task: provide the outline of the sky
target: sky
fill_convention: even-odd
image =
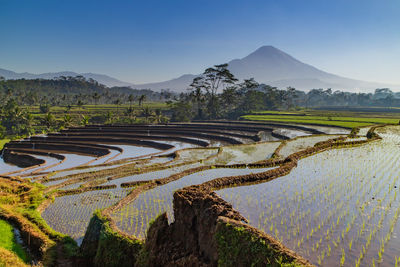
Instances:
[[[178,77],[187,73],[198,74],[211,65],[224,63],[236,58],[244,57],[263,45],[272,45],[304,62],[331,73],[360,80],[400,84],[400,0],[228,0],[107,0],[0,0],[0,68],[21,72],[37,73],[63,71],[88,72],[106,74],[124,81],[135,83],[156,82]]]

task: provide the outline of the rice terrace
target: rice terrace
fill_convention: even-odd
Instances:
[[[16,226],[25,245],[30,242],[29,252],[34,259],[56,261],[70,253],[79,264],[112,265],[117,262],[129,265],[139,264],[146,252],[148,265],[189,263],[194,264],[218,262],[221,266],[235,264],[234,259],[248,263],[263,264],[322,265],[360,266],[367,264],[390,266],[398,263],[398,251],[400,244],[396,237],[400,227],[397,166],[400,160],[400,127],[383,124],[350,129],[326,126],[268,122],[232,121],[214,121],[210,122],[172,123],[161,125],[96,125],[69,128],[59,132],[8,142],[3,149],[2,181],[3,194],[15,199],[24,191],[22,203],[10,200],[2,205],[1,216]]]
[[[28,266],[47,267],[300,267],[400,267],[400,34],[400,4],[398,0],[375,1],[371,0],[245,1],[195,1],[161,0],[100,1],[0,0],[0,87],[0,267]]]

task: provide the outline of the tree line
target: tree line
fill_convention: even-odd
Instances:
[[[334,91],[331,89],[313,89],[308,92],[301,91],[291,87],[284,89],[280,89],[264,84],[260,84],[252,78],[246,79],[240,83],[228,69],[228,64],[220,64],[206,69],[203,74],[195,78],[188,89],[187,92],[180,94],[178,101],[170,102],[170,106],[172,111],[172,120],[177,121],[203,120],[212,119],[236,119],[242,115],[257,111],[268,110],[289,110],[302,107],[308,108],[317,107],[340,106],[381,106],[400,107],[400,93],[393,93],[389,88],[376,89],[374,93],[353,93],[341,91]]]
[[[70,77],[61,76],[53,79],[28,79],[6,80],[0,76],[0,101],[5,102],[8,98],[13,97],[19,105],[33,105],[48,104],[54,106],[80,105],[91,104],[124,104],[136,102],[141,105],[144,101],[160,102],[166,101],[173,98],[174,94],[167,90],[160,92],[155,92],[149,89],[133,89],[129,87],[113,87],[109,88],[104,85],[99,83],[93,79],[87,79],[82,76]]]

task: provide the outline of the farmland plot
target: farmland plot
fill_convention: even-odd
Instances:
[[[279,155],[283,158],[285,158],[291,154],[304,149],[314,146],[316,143],[326,141],[330,139],[336,138],[342,136],[340,135],[317,135],[313,136],[301,137],[295,139],[286,141],[286,142],[283,146],[281,150],[280,148]]]
[[[128,190],[119,188],[120,189],[111,189],[107,190],[91,191],[79,194],[69,195],[57,197],[51,205],[44,210],[42,216],[51,227],[57,231],[68,235],[75,239],[79,244],[82,240],[91,217],[96,209],[102,209],[110,206],[122,199],[127,194]]]
[[[400,214],[400,177],[398,173],[398,167],[400,163],[400,138],[397,127],[378,130],[383,139],[359,147],[326,151],[300,160],[297,167],[290,174],[266,183],[224,189],[216,192],[230,203],[256,227],[277,238],[285,245],[319,266],[393,266],[398,264],[400,247],[400,223],[398,219]]]
[[[210,180],[221,177],[254,173],[264,172],[272,168],[248,169],[236,169],[223,168],[219,169],[212,169],[188,175],[180,179],[144,192],[135,200],[112,214],[112,216],[116,223],[118,228],[127,233],[143,239],[147,229],[151,220],[155,219],[160,213],[167,212],[169,221],[172,222],[174,217],[172,209],[173,193],[177,190],[186,186],[203,183]]]
[[[267,142],[263,143],[245,145],[227,146],[222,148],[222,153],[216,157],[205,161],[205,165],[220,164],[246,164],[264,160],[269,159],[280,144],[280,142]]]

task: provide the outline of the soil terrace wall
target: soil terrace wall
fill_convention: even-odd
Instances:
[[[271,266],[279,266],[275,260],[282,255],[282,263],[294,263],[299,265],[312,266],[309,262],[289,250],[269,236],[242,222],[247,220],[233,209],[231,205],[212,192],[204,191],[200,187],[194,186],[177,191],[174,195],[174,223],[168,226],[168,219],[165,213],[158,217],[149,229],[144,248],[148,256],[147,261],[148,266],[155,266],[159,264],[165,266],[264,266],[269,259]],[[260,252],[253,249],[256,245]],[[239,231],[246,234],[239,235]]]
[[[22,142],[13,142],[7,143],[5,148],[9,149],[18,148],[35,149],[49,151],[62,151],[78,153],[93,156],[103,156],[109,154],[109,150],[105,149],[82,145],[78,145],[54,143],[49,143],[33,142],[26,141]]]
[[[163,135],[171,135],[186,136],[199,138],[226,142],[230,144],[239,144],[243,143],[239,141],[233,138],[232,138],[225,136],[216,135],[201,133],[200,129],[199,132],[194,132],[186,131],[188,132],[180,131],[159,130],[157,131],[149,130],[148,134],[149,136],[162,134]],[[85,132],[100,131],[96,129],[92,129],[90,130],[79,130],[79,132]],[[127,129],[122,128],[117,130],[121,131],[125,132],[123,133],[130,132]],[[137,138],[140,138],[140,135],[138,135]],[[147,141],[143,141],[141,142],[145,142]],[[104,131],[104,129],[101,130]],[[135,130],[132,131],[135,132]],[[146,133],[147,135],[147,130]],[[66,132],[61,132],[64,133]]]
[[[0,218],[5,220],[15,226],[20,232],[23,240],[25,244],[28,244],[30,251],[34,256],[38,258],[42,258],[46,250],[50,248],[50,246],[54,244],[47,236],[40,232],[36,230],[34,226],[25,218],[21,216],[12,213],[4,209],[0,209]]]
[[[284,135],[277,133],[274,129],[271,133],[271,137],[272,136],[279,139],[283,140],[287,140],[290,139],[290,138]]]
[[[92,125],[86,127],[74,128],[75,129],[89,129],[94,128],[109,129],[107,130],[114,129],[119,129],[121,128],[139,130],[157,130],[155,129],[163,130],[167,130],[169,129],[174,130],[178,130],[191,131],[194,129],[205,130],[209,130],[230,131],[232,130],[237,131],[242,131],[247,132],[256,133],[260,130],[258,128],[241,126],[239,125],[234,126],[223,124],[218,125],[216,124],[199,124],[169,123],[171,124],[159,125],[132,125],[110,126],[105,127]],[[272,128],[264,127],[260,127],[264,130],[272,130]]]
[[[66,156],[50,152],[39,151],[30,149],[14,149],[12,150],[13,152],[22,153],[35,155],[48,156],[46,157],[51,157],[55,158],[59,160],[64,160]]]
[[[30,137],[30,142],[38,142],[42,143],[46,142],[51,143],[59,143],[70,144],[80,146],[82,145],[91,147],[100,148],[111,150],[116,150],[120,152],[124,151],[123,150],[122,148],[115,146],[104,145],[95,143],[81,142],[78,141],[80,140],[69,139],[67,138],[59,140],[59,139],[51,137],[35,136]],[[81,140],[84,141],[88,141],[86,140]]]
[[[113,133],[100,133],[96,132],[92,133],[84,132],[74,132],[73,134],[69,133],[53,134],[46,138],[49,140],[72,140],[76,141],[84,139],[88,139],[90,141],[97,141],[100,136],[102,140],[106,139],[114,143],[125,143],[124,139],[125,140],[138,140],[147,139],[152,140],[175,141],[179,141],[193,144],[205,147],[209,145],[207,142],[199,140],[181,137],[155,136],[140,135],[136,135]]]
[[[3,152],[3,158],[6,163],[10,163],[19,167],[24,168],[45,164],[46,162],[45,160],[36,158],[32,156],[31,155],[14,152],[6,148]]]
[[[149,141],[133,139],[124,139],[102,138],[85,138],[63,137],[63,141],[70,144],[73,144],[78,141],[83,142],[93,142],[94,140],[99,143],[103,142],[110,143],[123,143],[149,147],[165,150],[173,148],[174,146],[168,144]],[[79,142],[74,145],[78,147],[84,146],[82,147],[92,147],[99,150],[110,149],[116,149],[116,147],[112,146],[101,145],[80,143]],[[61,145],[57,141],[52,143],[51,136],[48,143],[46,138],[42,141],[38,141],[38,143],[43,144]],[[109,151],[104,154],[98,154],[101,155],[105,155],[109,153]],[[76,151],[82,153],[81,149]],[[34,139],[33,141],[29,143],[35,143]],[[93,152],[97,150],[92,149]]]
[[[324,134],[324,132],[315,129],[297,125],[280,123],[275,123],[264,121],[266,122],[259,122],[229,121],[194,121],[194,123],[198,122],[202,123],[206,123],[206,122],[210,123],[229,124],[249,125],[254,126],[255,126],[276,127],[281,128],[293,129],[306,131],[315,134]],[[331,127],[338,128],[342,128],[343,130],[343,127],[333,126],[328,126]],[[314,125],[317,126],[322,126],[320,125]]]
[[[164,134],[172,131],[176,132],[177,131],[184,133],[190,133],[197,130],[202,133],[212,134],[223,135],[234,137],[245,138],[254,140],[258,142],[256,134],[251,135],[236,133],[228,132],[231,130],[238,131],[242,131],[252,133],[257,133],[258,131],[254,129],[244,127],[232,128],[226,129],[222,127],[212,127],[211,126],[212,130],[207,129],[210,127],[178,127],[166,126],[158,127],[160,126],[148,127],[142,127],[138,128],[134,127],[125,127],[119,126],[121,127],[116,127],[106,128],[102,127],[96,128],[102,132],[113,132],[111,133],[120,132],[125,132],[126,129],[129,132],[139,133],[143,135],[150,133],[160,133]],[[94,127],[89,127],[87,128],[79,129],[78,133],[79,132],[85,132],[89,130],[89,132],[93,132]],[[77,130],[75,129],[72,131],[65,130],[63,133],[69,132],[67,133],[73,133]]]

